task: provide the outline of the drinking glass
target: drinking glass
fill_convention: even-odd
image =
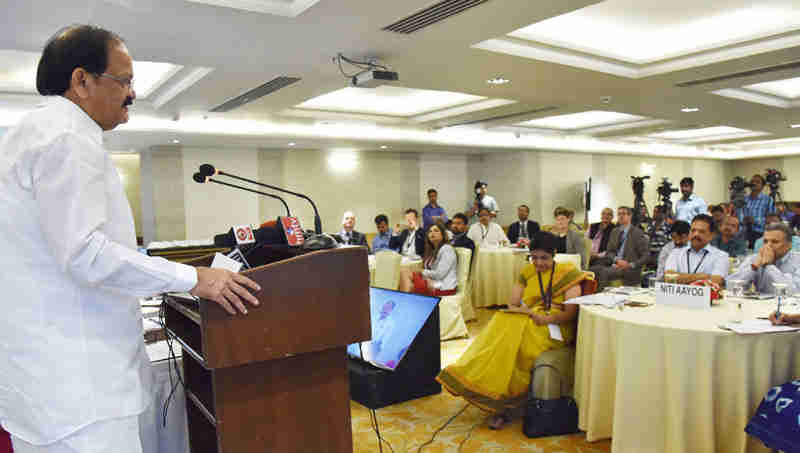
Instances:
[[[734,280],[727,280],[727,289],[726,294],[729,298],[729,303],[734,304],[735,313],[732,322],[742,322],[745,318],[745,305],[746,301],[742,298],[746,281],[742,280]]]
[[[650,293],[654,295],[655,293],[655,289],[657,280],[656,276],[653,275],[648,277],[648,287],[650,291]]]

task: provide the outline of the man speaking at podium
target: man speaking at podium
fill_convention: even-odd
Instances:
[[[135,99],[132,60],[121,38],[108,31],[92,26],[71,26],[59,32],[48,42],[38,64],[37,90],[48,97],[46,105],[27,115],[0,140],[0,241],[4,250],[0,257],[0,310],[0,423],[11,434],[15,453],[86,452],[90,451],[141,452],[139,415],[151,404],[149,360],[145,352],[138,297],[173,291],[190,291],[193,295],[215,301],[231,314],[246,313],[245,303],[257,305],[258,301],[248,290],[259,291],[258,284],[240,275],[219,269],[196,268],[137,253],[132,213],[110,155],[102,147],[102,132],[128,121],[128,107]]]

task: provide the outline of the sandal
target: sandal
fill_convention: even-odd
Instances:
[[[509,423],[511,422],[511,418],[506,414],[495,414],[491,416],[490,415],[488,423],[488,427],[493,430],[499,430],[505,427]]]

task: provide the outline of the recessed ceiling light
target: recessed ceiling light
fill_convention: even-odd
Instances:
[[[501,85],[510,83],[510,80],[505,78],[500,77],[496,77],[496,78],[489,79],[488,78],[487,83],[494,85]]]
[[[794,124],[790,125],[790,128],[800,128],[800,123],[796,124]]]
[[[172,143],[177,144],[181,143],[180,142],[180,140],[178,139],[174,139],[173,138]]]
[[[288,146],[292,147],[296,145],[296,143],[294,142],[290,142],[289,141]]]
[[[381,144],[380,149],[386,149],[389,147],[386,145],[382,145]]]
[[[681,112],[687,113],[696,112],[700,110],[699,108],[695,107],[685,107],[681,109]]]

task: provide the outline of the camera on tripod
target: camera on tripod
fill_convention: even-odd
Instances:
[[[780,181],[785,181],[787,180],[778,169],[767,169],[766,172],[765,179],[768,185],[770,186],[771,190],[777,188]]]
[[[643,197],[644,187],[644,180],[650,178],[650,176],[631,176],[632,182],[632,188],[634,193],[636,197]]]
[[[745,196],[744,192],[746,188],[752,188],[753,185],[740,176],[735,176],[729,184],[729,190],[730,200],[736,208],[742,208],[745,204]]]
[[[634,225],[640,225],[641,223],[648,222],[649,218],[646,205],[643,198],[644,188],[644,180],[650,178],[650,176],[631,176],[632,182],[632,188],[635,196],[634,203],[634,212],[632,221]]]
[[[667,177],[663,177],[661,184],[657,188],[657,192],[660,198],[660,203],[664,208],[666,216],[671,216],[672,210],[671,194],[679,192],[679,188],[673,188],[671,183]]]

